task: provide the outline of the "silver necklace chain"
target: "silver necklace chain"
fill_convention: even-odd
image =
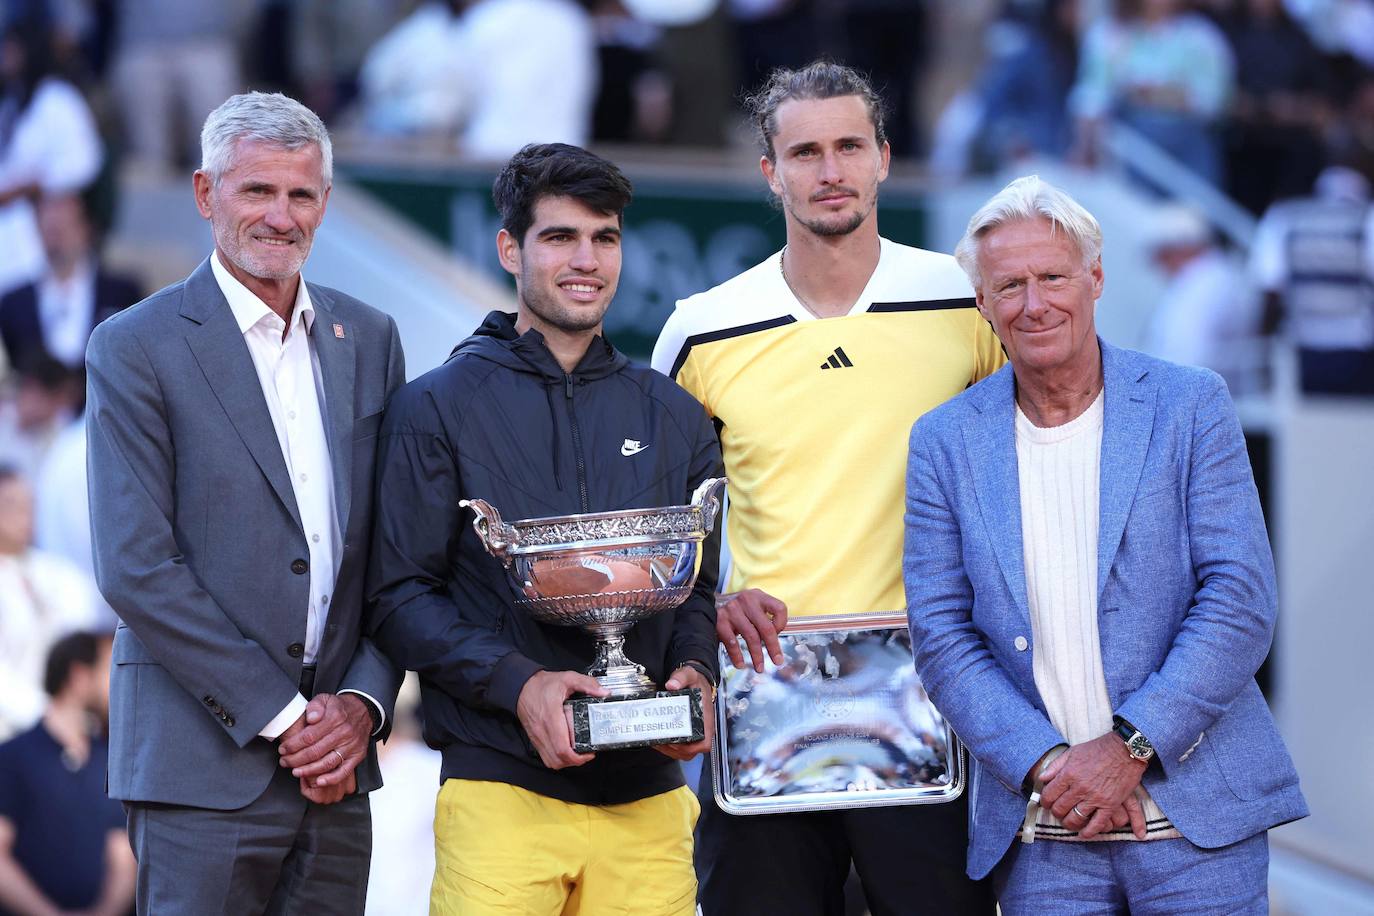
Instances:
[[[801,305],[814,317],[818,319],[825,318],[813,308],[790,282],[787,277],[785,271],[785,255],[788,247],[785,244],[783,248],[780,252],[779,263],[780,273],[785,284],[789,290]]]

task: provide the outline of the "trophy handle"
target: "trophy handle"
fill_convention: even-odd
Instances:
[[[701,513],[701,526],[704,533],[709,535],[713,530],[720,507],[722,494],[728,484],[728,479],[724,477],[706,479],[696,488],[690,504]]]
[[[459,502],[460,508],[470,508],[475,512],[473,527],[487,551],[509,568],[511,562],[510,552],[518,540],[518,535],[515,529],[505,524],[496,508],[482,499],[464,499]]]

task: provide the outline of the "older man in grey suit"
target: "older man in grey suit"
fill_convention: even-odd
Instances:
[[[88,351],[90,488],[97,578],[106,598],[122,619],[113,650],[109,791],[125,802],[138,866],[138,912],[155,914],[362,912],[370,848],[370,815],[365,792],[380,785],[373,741],[383,736],[400,679],[364,634],[362,583],[371,525],[375,435],[386,400],[405,375],[397,331],[389,317],[337,291],[306,283],[299,274],[329,198],[332,161],[328,133],[314,113],[284,96],[253,93],[232,97],[208,117],[202,135],[202,167],[193,177],[197,207],[212,224],[216,249],[192,275],[97,327]]]

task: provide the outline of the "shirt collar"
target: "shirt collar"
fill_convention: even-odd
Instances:
[[[230,307],[240,331],[245,334],[262,320],[276,319],[275,326],[279,328],[280,318],[266,304],[235,277],[222,263],[217,250],[212,252],[210,260],[213,274]],[[296,327],[303,322],[307,334],[312,330],[315,313],[303,276],[300,280],[292,315],[292,326]]]

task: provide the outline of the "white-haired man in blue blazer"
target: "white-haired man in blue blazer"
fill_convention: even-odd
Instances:
[[[1033,176],[1013,181],[974,214],[955,254],[974,285],[978,307],[1006,348],[1010,365],[917,421],[910,440],[904,569],[915,664],[929,693],[976,758],[971,784],[970,876],[992,875],[1003,913],[1267,913],[1267,829],[1307,814],[1294,767],[1253,676],[1269,649],[1277,609],[1273,561],[1240,426],[1223,381],[1208,370],[1178,366],[1111,346],[1097,337],[1093,315],[1103,287],[1101,231],[1095,219],[1068,195]]]

